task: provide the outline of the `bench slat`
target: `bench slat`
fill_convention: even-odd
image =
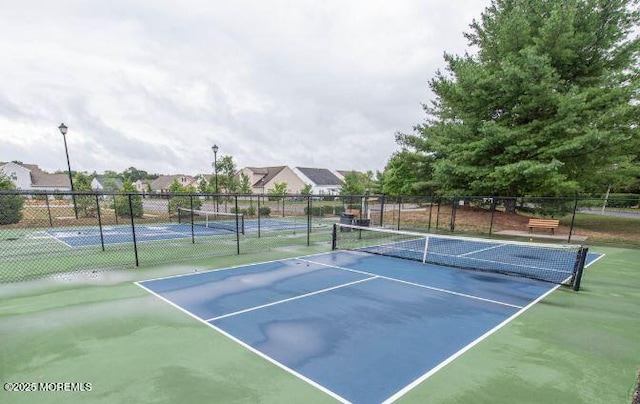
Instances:
[[[531,232],[535,228],[539,228],[550,229],[553,235],[555,227],[556,229],[559,225],[559,220],[555,219],[542,219],[530,218],[527,226],[528,226]]]

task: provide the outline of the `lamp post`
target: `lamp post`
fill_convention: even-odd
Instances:
[[[217,153],[219,149],[217,145],[215,143],[212,147],[212,150],[214,154],[214,169],[215,185],[216,203],[216,211],[219,209],[218,204],[218,195],[217,197],[218,191],[218,182],[217,161]]]
[[[74,189],[71,169],[66,139],[66,135],[68,127],[62,122],[58,128],[63,137],[68,168],[68,172],[70,183],[71,190],[74,209],[75,218],[78,219],[78,213],[75,195],[74,193]]]

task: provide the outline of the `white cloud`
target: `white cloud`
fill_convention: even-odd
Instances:
[[[132,166],[152,172],[209,172],[212,158],[211,145],[217,143],[222,155],[232,154],[239,166],[281,165],[314,166],[340,169],[381,170],[395,148],[394,135],[397,130],[407,132],[423,119],[422,104],[431,98],[427,82],[443,64],[442,52],[463,53],[467,47],[462,35],[473,18],[477,18],[489,1],[400,0],[396,1],[232,1],[141,1],[79,2],[64,0],[53,2],[27,1],[4,3],[0,23],[0,123],[0,159],[37,163],[48,169],[65,169],[64,150],[57,127],[63,120],[69,127],[68,139],[72,168],[85,171],[121,170]]]

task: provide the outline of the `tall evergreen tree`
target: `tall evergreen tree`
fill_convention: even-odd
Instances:
[[[437,99],[424,107],[428,118],[410,135],[398,135],[398,142],[404,146],[434,157],[434,179],[445,193],[498,194],[505,196],[526,195],[564,195],[593,190],[598,184],[598,178],[613,171],[623,162],[633,161],[640,152],[639,127],[640,114],[639,65],[640,40],[634,30],[640,20],[637,0],[494,0],[465,36],[478,50],[477,54],[460,56],[445,54],[447,72],[438,71],[430,86]]]

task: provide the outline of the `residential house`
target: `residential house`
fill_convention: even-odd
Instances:
[[[292,169],[286,166],[278,166],[276,167],[246,167],[239,171],[236,178],[240,178],[241,174],[246,174],[249,178],[253,193],[265,194],[275,187],[276,183],[287,183],[287,193],[294,194],[299,193],[306,184]]]
[[[179,184],[183,187],[194,186],[192,187],[197,188],[196,178],[188,175],[179,174],[177,175],[162,175],[157,178],[150,183],[151,190],[155,193],[168,193],[170,187],[174,180],[177,180]]]
[[[150,184],[148,180],[143,180],[139,179],[132,183],[133,187],[135,188],[137,192],[142,193],[147,193],[149,190]]]
[[[312,187],[312,194],[321,195],[339,195],[343,177],[339,172],[327,169],[317,168],[295,167],[294,171],[305,184],[310,184]]]
[[[121,190],[123,186],[123,182],[121,179],[117,178],[110,177],[98,175],[93,178],[91,182],[91,189],[99,191],[106,191],[108,192]]]
[[[68,174],[62,173],[54,174],[48,173],[40,169],[37,165],[11,162],[0,162],[0,171],[10,178],[15,185],[17,189],[23,190],[46,191],[70,191],[71,188]]]

